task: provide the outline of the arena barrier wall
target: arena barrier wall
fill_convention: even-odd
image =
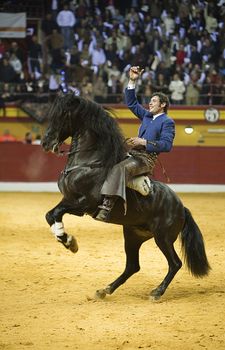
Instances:
[[[175,146],[170,153],[161,154],[154,175],[155,179],[168,183],[177,184],[210,184],[225,185],[225,147],[179,146]],[[66,156],[59,157],[51,153],[45,153],[42,149],[40,145],[30,145],[19,142],[10,142],[8,143],[0,143],[0,182],[56,182],[61,172],[64,168],[66,161]],[[166,174],[163,174],[164,167]],[[167,177],[170,179],[169,183]]]

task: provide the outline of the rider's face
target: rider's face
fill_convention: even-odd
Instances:
[[[160,104],[159,96],[153,96],[150,101],[149,104],[149,109],[150,113],[154,114],[153,115],[164,112],[165,103]]]

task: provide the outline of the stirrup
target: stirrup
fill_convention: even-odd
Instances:
[[[95,217],[96,220],[104,222],[108,222],[108,220],[110,216],[111,210],[109,209],[100,209],[96,216]]]
[[[106,196],[104,199],[102,204],[97,207],[101,210],[111,211],[111,210],[113,207],[115,203],[116,199],[116,198],[112,196],[108,197]]]

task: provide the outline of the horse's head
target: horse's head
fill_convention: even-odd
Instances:
[[[42,146],[45,151],[51,151],[57,153],[61,144],[69,137],[72,137],[75,131],[74,119],[72,119],[72,115],[79,105],[79,98],[74,96],[73,92],[68,92],[66,95],[61,93],[57,96],[55,100],[51,106],[48,113],[48,117],[49,123],[44,135],[42,139]]]
[[[69,136],[76,140],[83,137],[87,138],[87,131],[91,137],[95,152],[98,152],[98,157],[102,162],[109,169],[124,158],[126,151],[124,137],[115,119],[111,114],[111,112],[93,101],[75,95],[73,91],[70,91],[65,94],[59,94],[53,103],[48,113],[49,125],[42,140],[42,146],[45,151],[52,151],[58,154],[59,147]]]

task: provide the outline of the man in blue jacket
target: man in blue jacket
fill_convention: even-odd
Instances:
[[[172,147],[175,134],[175,124],[173,120],[166,115],[169,104],[169,100],[167,96],[160,92],[153,94],[149,103],[149,109],[147,110],[139,104],[135,92],[135,88],[136,82],[143,72],[138,66],[130,68],[128,85],[125,91],[125,97],[128,108],[141,120],[141,125],[139,129],[138,137],[132,137],[126,141],[130,150],[127,158],[114,166],[108,175],[103,185],[101,192],[104,197],[103,204],[99,206],[99,211],[95,219],[107,222],[109,219],[110,213],[118,197],[123,198],[125,205],[125,213],[126,211],[126,187],[131,179],[135,176],[143,174],[152,175],[155,164],[157,159],[157,155],[162,152],[169,152]]]

